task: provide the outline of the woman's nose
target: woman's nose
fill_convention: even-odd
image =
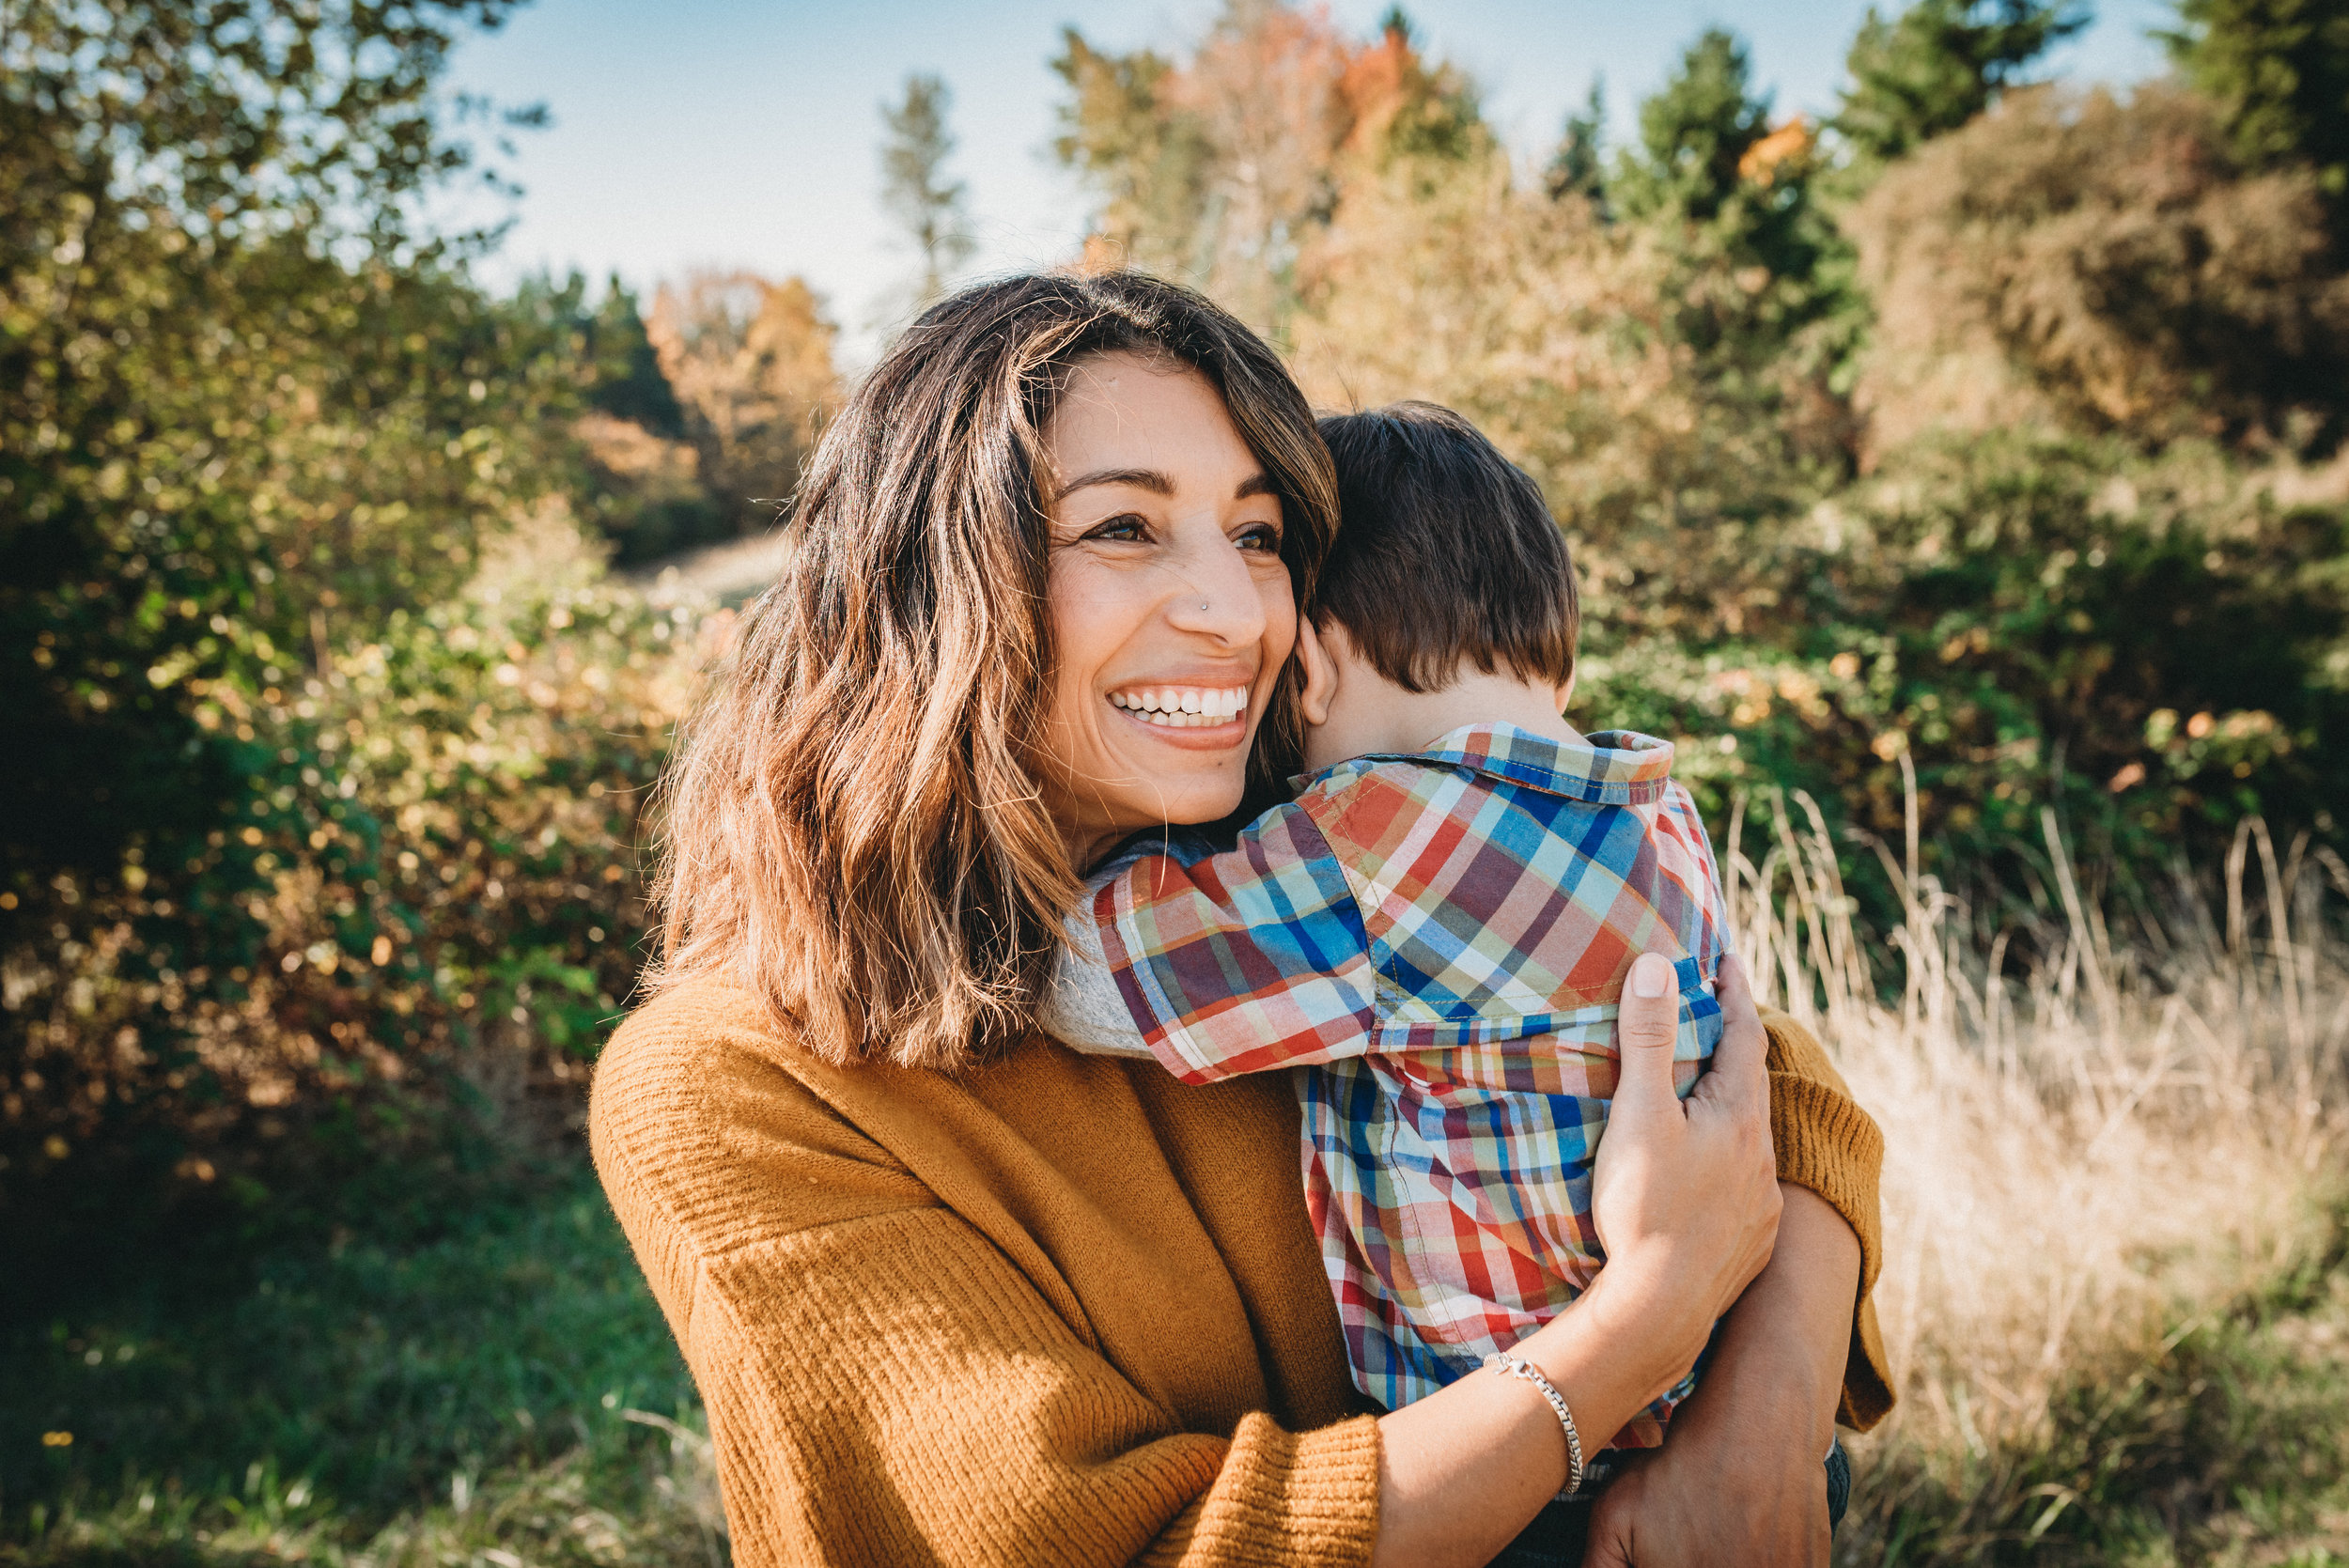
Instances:
[[[1248,562],[1239,550],[1219,535],[1214,545],[1190,552],[1178,574],[1169,610],[1170,620],[1178,629],[1206,634],[1231,645],[1252,644],[1260,639],[1266,627],[1263,598]]]

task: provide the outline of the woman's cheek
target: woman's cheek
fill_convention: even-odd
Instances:
[[[1285,563],[1277,573],[1267,573],[1259,584],[1264,602],[1264,626],[1261,673],[1256,694],[1259,713],[1295,648],[1298,612]]]
[[[1295,645],[1298,612],[1290,581],[1284,569],[1277,578],[1265,584],[1267,657],[1271,663],[1285,661]]]
[[[1137,594],[1131,573],[1110,570],[1078,551],[1071,551],[1054,564],[1046,587],[1057,671],[1053,679],[1055,744],[1065,752],[1059,759],[1072,776],[1100,779],[1108,767],[1105,705],[1099,700],[1102,673],[1132,640],[1151,608],[1146,595]]]

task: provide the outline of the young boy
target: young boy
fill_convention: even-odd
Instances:
[[[1423,403],[1322,421],[1340,478],[1343,524],[1299,649],[1305,666],[1306,773],[1296,800],[1257,818],[1230,851],[1148,839],[1095,876],[1045,1015],[1046,1029],[1081,1049],[1150,1055],[1187,1082],[1301,1065],[1307,1194],[1360,1389],[1392,1410],[1473,1370],[1554,1315],[1587,1286],[1603,1261],[1590,1206],[1593,1160],[1616,1079],[1611,1030],[1631,960],[1653,950],[1675,964],[1681,1006],[1675,1078],[1686,1095],[1722,1032],[1713,986],[1726,939],[1713,852],[1664,741],[1624,731],[1582,737],[1559,717],[1572,688],[1579,608],[1567,550],[1533,483],[1456,413]],[[1685,1381],[1613,1437],[1618,1450],[1657,1446]]]

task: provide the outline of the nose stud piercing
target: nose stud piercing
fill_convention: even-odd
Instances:
[[[1203,601],[1200,608],[1203,613],[1209,610],[1209,605],[1206,601]]]

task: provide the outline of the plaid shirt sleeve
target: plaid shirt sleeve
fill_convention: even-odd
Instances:
[[[1369,1050],[1377,1029],[1377,977],[1364,924],[1344,868],[1310,815],[1291,804],[1269,811],[1242,833],[1237,848],[1189,861],[1163,854],[1142,858],[1096,893],[1093,908],[1108,966],[1145,1042],[1161,1064],[1186,1082],[1202,1083],[1241,1074],[1360,1056]]]
[[[1658,831],[1682,839],[1696,874],[1687,892],[1692,912],[1680,935],[1702,980],[1710,984],[1716,977],[1728,948],[1727,909],[1715,850],[1690,791],[1676,778],[1667,784]]]

